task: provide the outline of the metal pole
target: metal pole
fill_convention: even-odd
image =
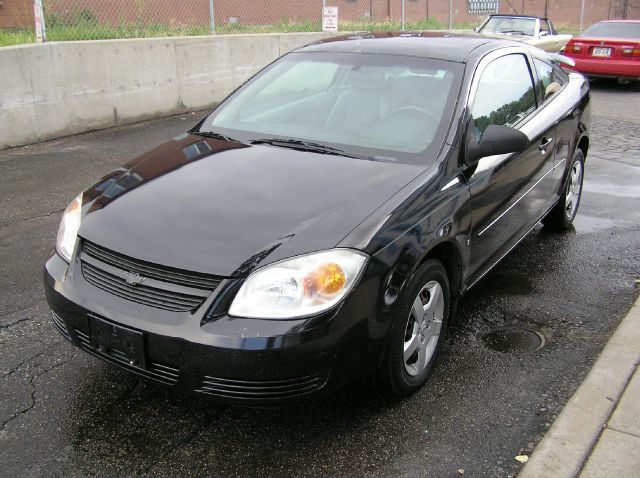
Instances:
[[[405,0],[402,0],[401,3],[401,30],[404,31],[405,29]]]
[[[453,12],[453,0],[449,0],[449,30],[453,29],[452,28]]]
[[[42,0],[34,0],[33,4],[34,14],[34,30],[36,42],[46,42],[46,31],[44,11],[42,3]]]
[[[209,5],[210,25],[210,31],[211,35],[215,35],[215,28],[214,7],[214,0],[209,0]]]
[[[585,0],[581,0],[580,22],[580,26],[579,27],[581,33],[583,30],[583,20],[584,14]]]

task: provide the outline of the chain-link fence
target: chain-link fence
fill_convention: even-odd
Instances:
[[[35,0],[43,4],[46,39],[50,41],[125,38],[244,33],[321,31],[323,6],[338,7],[339,30],[343,31],[460,28],[469,29],[480,24],[488,12],[526,14],[548,16],[559,29],[575,33],[595,22],[605,19],[640,18],[640,0],[259,0]],[[19,11],[33,24],[33,0],[5,0],[0,2],[0,44],[2,46],[3,16],[6,12]]]

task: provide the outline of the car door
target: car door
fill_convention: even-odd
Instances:
[[[469,178],[471,201],[472,228],[470,240],[470,273],[480,275],[497,261],[535,225],[546,209],[548,199],[553,193],[553,185],[548,175],[553,168],[554,124],[549,125],[543,117],[538,117],[538,105],[530,59],[524,52],[515,49],[514,53],[504,54],[480,65],[473,80],[469,108],[471,116],[470,127],[474,128],[478,141],[488,125],[495,124],[510,126],[521,130],[532,142],[524,151],[514,154],[498,155],[482,158]]]
[[[563,91],[568,81],[567,75],[559,66],[552,63],[547,59],[533,57],[533,62],[537,75],[538,100],[541,107],[540,119],[550,124],[555,124],[554,138],[554,169],[550,177],[554,193],[549,198],[549,207],[555,204],[561,187],[567,160],[573,147],[573,141],[578,124],[577,113],[578,109],[572,98],[565,97]]]

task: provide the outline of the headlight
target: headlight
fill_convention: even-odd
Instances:
[[[326,251],[300,256],[263,267],[250,275],[239,290],[229,310],[231,316],[254,318],[290,318],[308,316],[327,310],[339,302],[351,290],[361,273],[367,260],[366,254],[346,249],[335,249]]]
[[[66,261],[70,262],[76,241],[78,231],[80,226],[81,216],[82,195],[79,195],[71,202],[64,212],[59,228],[57,236],[56,248],[58,252]]]

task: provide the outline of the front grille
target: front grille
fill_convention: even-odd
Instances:
[[[98,350],[92,346],[88,334],[74,327],[74,331],[83,349],[87,352],[97,357],[116,365],[151,379],[159,381],[166,384],[172,385],[178,382],[179,369],[170,365],[153,361],[147,361],[147,367],[143,369],[131,365],[126,357],[119,351],[111,349],[107,352],[103,352]]]
[[[311,375],[281,380],[266,380],[256,381],[238,380],[208,376],[204,376],[200,387],[195,391],[209,395],[237,399],[283,399],[295,397],[311,393],[323,387],[326,382],[328,377],[327,373],[319,373]]]
[[[145,305],[175,312],[190,311],[198,307],[220,283],[220,277],[162,266],[135,259],[109,250],[88,241],[83,241],[80,257],[83,276],[91,284],[115,295]],[[133,277],[134,281],[129,280]]]
[[[63,336],[65,338],[70,341],[71,340],[65,324],[61,317],[60,317],[53,311],[51,311],[52,322],[58,330]]]

